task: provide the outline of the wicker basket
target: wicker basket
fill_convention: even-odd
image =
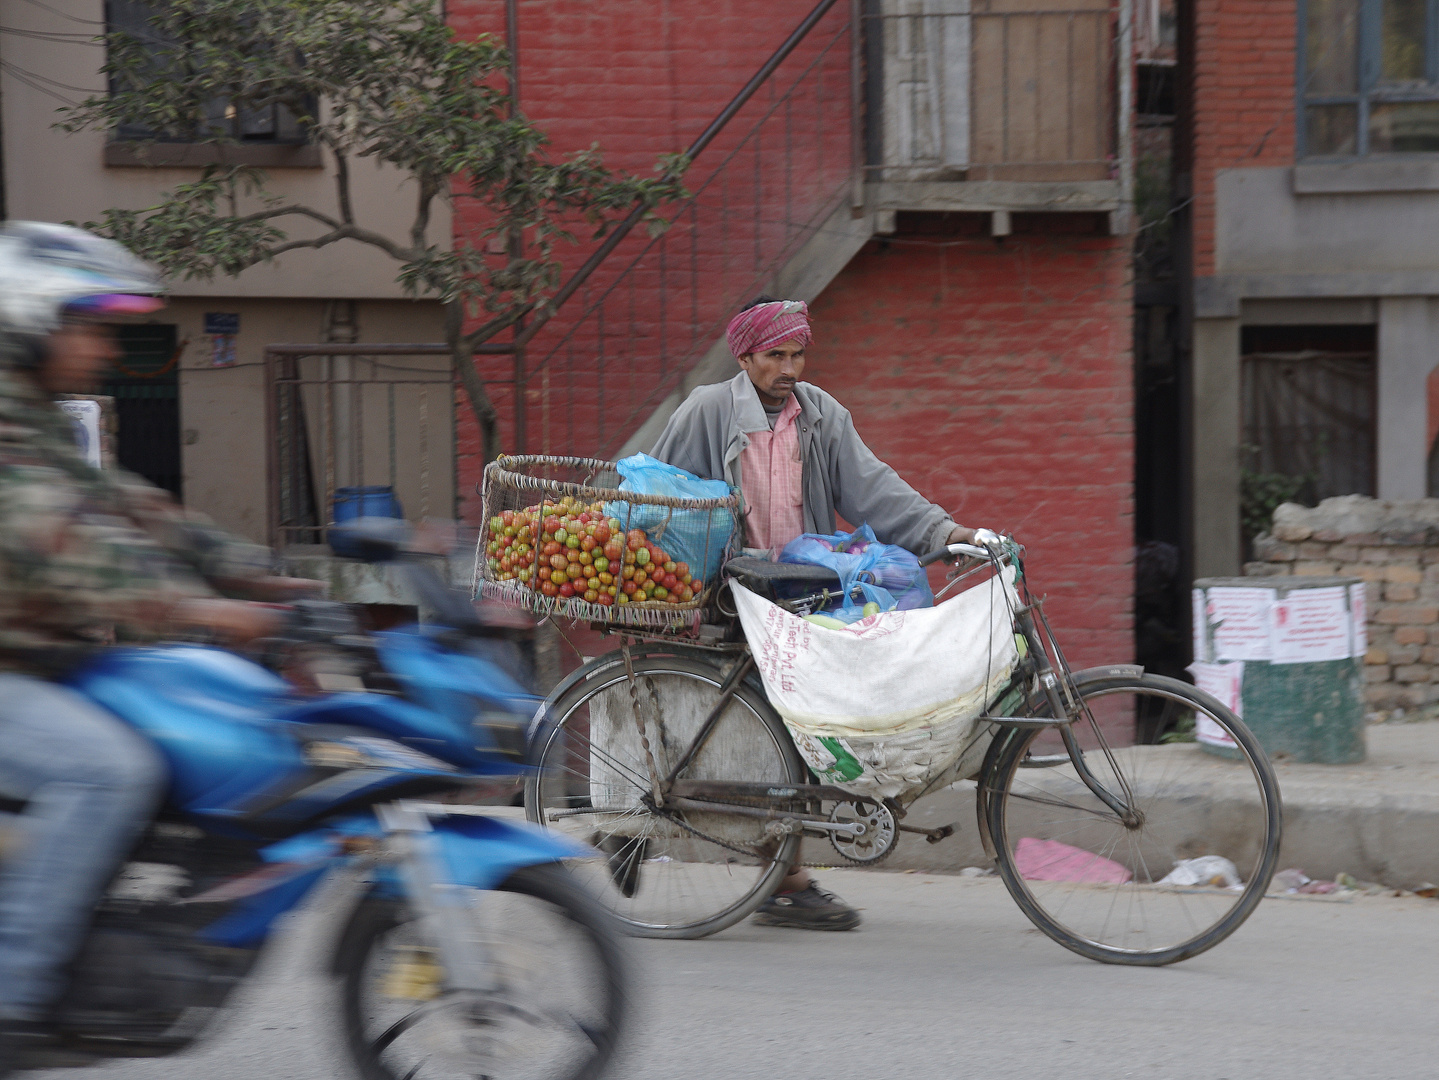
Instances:
[[[654,582],[654,547],[663,550],[667,535],[677,545],[682,531],[686,547],[704,553],[693,569],[716,565],[735,551],[734,523],[739,519],[739,495],[710,499],[684,499],[619,490],[620,477],[614,462],[583,458],[529,455],[501,457],[486,467],[482,492],[484,520],[476,550],[474,581],[476,594],[521,605],[539,614],[661,631],[691,629],[699,624],[717,581],[680,573],[673,595],[660,583],[655,598],[620,601],[629,571]],[[586,536],[582,525],[578,549],[542,528],[549,518],[576,517],[582,512],[597,515],[595,535]],[[563,574],[572,591],[581,582],[607,598],[611,585],[617,591],[605,602],[587,591],[569,597],[560,594],[562,586],[549,575]],[[641,528],[645,545],[636,552],[627,541]],[[621,556],[613,559],[616,538],[621,541]],[[547,543],[563,544],[545,555]],[[607,543],[612,547],[610,557],[602,554]],[[564,558],[562,569],[551,558]],[[633,595],[644,596],[642,585]]]

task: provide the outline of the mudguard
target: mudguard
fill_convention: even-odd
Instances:
[[[594,857],[598,852],[563,835],[527,824],[510,822],[495,817],[456,814],[432,821],[432,828],[450,876],[450,883],[483,889],[495,888],[517,869],[572,858]]]

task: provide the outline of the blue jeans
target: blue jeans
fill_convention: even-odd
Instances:
[[[0,856],[0,1018],[38,1020],[65,990],[66,967],[83,941],[95,904],[161,798],[166,783],[166,770],[157,748],[112,715],[67,688],[28,676],[0,673],[0,795],[28,801]]]

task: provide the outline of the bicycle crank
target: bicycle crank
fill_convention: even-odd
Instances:
[[[888,856],[895,847],[899,831],[893,812],[882,803],[867,800],[862,803],[851,801],[839,802],[831,812],[830,819],[832,823],[863,827],[862,831],[830,832],[829,839],[838,854],[847,860],[861,865],[874,864]]]

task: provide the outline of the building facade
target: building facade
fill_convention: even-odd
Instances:
[[[1036,589],[1049,597],[1051,617],[1077,663],[1125,660],[1133,655],[1133,442],[1129,11],[1104,0],[975,0],[867,0],[833,5],[694,164],[685,178],[694,198],[677,209],[663,237],[634,236],[592,277],[574,305],[528,344],[515,394],[503,397],[506,447],[609,457],[646,449],[689,388],[729,377],[737,370],[720,337],[729,314],[761,291],[809,301],[816,331],[805,375],[845,402],[869,446],[961,522],[1012,531],[1027,546]],[[519,0],[516,38],[521,108],[567,152],[598,143],[610,166],[648,171],[659,155],[684,150],[813,10],[812,0]],[[446,10],[459,33],[505,33],[504,6],[489,0],[453,0]],[[461,422],[460,491],[471,491],[481,463]],[[492,358],[485,368],[497,384],[519,372],[507,358]],[[457,242],[473,237],[478,222],[456,215]]]
[[[1439,255],[1431,239],[1439,205],[1439,55],[1433,6],[1355,0],[1196,0],[1183,7],[1181,36],[1191,41],[1192,154],[1179,195],[1192,221],[1192,532],[1195,576],[1236,574],[1273,503],[1292,496],[1307,501],[1349,493],[1407,500],[1437,494],[1433,449],[1438,424],[1431,378],[1439,357]]]
[[[409,300],[395,281],[395,264],[376,250],[339,243],[323,250],[295,250],[233,278],[172,282],[171,303],[143,325],[121,328],[124,358],[106,380],[105,391],[118,401],[120,461],[173,491],[223,525],[258,541],[270,542],[267,472],[271,464],[264,357],[266,345],[288,342],[434,342],[442,336],[439,305]],[[121,132],[66,133],[56,128],[62,109],[104,89],[104,47],[96,38],[110,20],[134,17],[137,5],[96,0],[55,0],[54,4],[8,4],[0,44],[0,123],[3,127],[4,216],[19,219],[80,222],[98,219],[106,208],[140,209],[154,204],[161,192],[198,177],[214,148],[165,142],[143,150]],[[228,159],[266,169],[274,193],[330,210],[336,201],[333,165],[316,148],[273,118],[251,118]],[[337,423],[322,427],[323,403],[311,390],[312,452],[317,473],[327,470],[319,444],[335,447],[327,468],[339,484],[379,484],[389,480],[385,453],[358,454],[357,429],[383,427],[384,413],[372,405],[368,419],[347,399],[335,404]],[[406,236],[413,199],[395,172],[362,167],[353,178],[356,213],[380,230]],[[430,512],[448,516],[454,510],[449,394],[435,395],[436,433]],[[420,479],[401,475],[401,500],[419,506]],[[432,230],[438,242],[449,243],[448,219]],[[401,421],[414,422],[415,407],[401,399]]]

